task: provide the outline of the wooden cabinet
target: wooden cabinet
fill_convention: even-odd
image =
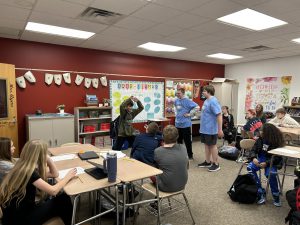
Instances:
[[[284,106],[285,109],[288,114],[299,123],[300,121],[300,106]]]
[[[62,116],[58,114],[44,114],[40,116],[32,115],[26,115],[27,133],[27,140],[38,139],[42,139],[47,143],[49,147],[56,147],[60,146],[65,143],[74,142],[74,116],[70,114],[65,114]]]
[[[75,138],[76,142],[84,143],[88,143],[95,144],[95,138],[100,136],[103,137],[103,146],[105,145],[104,142],[110,142],[110,139],[108,138],[110,130],[110,123],[112,120],[112,107],[74,107],[75,123]],[[104,137],[107,137],[105,141]]]

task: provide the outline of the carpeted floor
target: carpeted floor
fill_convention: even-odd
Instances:
[[[231,201],[227,194],[228,190],[236,177],[241,164],[220,158],[221,171],[215,172],[208,172],[206,168],[197,168],[197,163],[204,161],[204,147],[200,142],[198,138],[194,138],[193,143],[194,160],[190,162],[189,177],[185,192],[189,201],[196,223],[200,225],[238,225],[242,224],[253,225],[261,224],[266,225],[280,225],[284,224],[284,219],[288,213],[289,209],[285,197],[285,192],[293,187],[293,177],[286,177],[284,185],[284,192],[282,198],[282,207],[275,207],[272,203],[272,198],[269,194],[267,203],[259,206],[255,204],[249,205],[239,204]],[[182,225],[192,224],[188,211],[185,210],[176,214],[168,216],[163,217],[163,224]],[[156,218],[141,208],[136,224],[141,225],[149,225],[156,224]],[[102,225],[114,224],[114,219],[103,218]],[[84,209],[87,207],[81,207],[81,215],[85,214]],[[263,181],[263,186],[267,183]],[[130,224],[131,220],[127,222]]]

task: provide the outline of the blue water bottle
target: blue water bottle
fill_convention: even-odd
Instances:
[[[107,155],[106,160],[106,164],[108,176],[108,182],[114,182],[116,181],[117,171],[117,154],[114,152],[108,152]]]

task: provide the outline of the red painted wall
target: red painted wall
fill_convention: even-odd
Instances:
[[[54,70],[83,71],[118,74],[123,74],[149,76],[156,77],[160,76],[165,77],[184,77],[192,79],[211,79],[216,76],[220,77],[224,77],[224,65],[213,64],[161,58],[119,53],[104,51],[64,46],[17,40],[0,38],[0,63],[14,64],[18,68],[33,68]],[[100,87],[97,89],[86,89],[83,84],[76,86],[73,81],[76,75],[72,74],[72,84],[68,85],[63,82],[61,86],[58,86],[53,83],[51,86],[47,86],[44,81],[44,76],[45,72],[33,72],[37,80],[36,84],[29,84],[27,81],[27,88],[23,89],[17,88],[17,96],[19,139],[19,144],[20,148],[24,145],[26,138],[25,115],[35,113],[36,109],[40,109],[44,112],[56,112],[56,106],[61,103],[66,105],[65,111],[73,114],[73,108],[77,106],[84,106],[84,100],[85,94],[96,94],[99,99],[105,98],[109,98],[109,87]],[[126,80],[138,80],[165,81],[162,79],[136,78],[111,76],[107,79]],[[23,75],[25,71],[16,70],[16,77]],[[85,76],[93,78],[98,77],[97,75],[86,74]],[[195,101],[200,103],[199,99]]]

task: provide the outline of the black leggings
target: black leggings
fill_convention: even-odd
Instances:
[[[125,141],[126,140],[127,140],[129,145],[128,147],[132,147],[132,145],[135,139],[135,136],[128,136],[126,137],[118,136],[117,139],[114,144],[112,148],[114,150],[120,150],[118,151],[122,150],[122,147]]]
[[[3,225],[41,225],[52,218],[56,217],[60,217],[63,221],[65,225],[70,225],[72,217],[72,205],[70,197],[63,193],[51,199],[41,203],[37,205],[34,209],[27,212],[26,213],[22,212],[23,216],[14,215],[13,218],[7,218],[3,217]]]
[[[178,137],[177,141],[179,144],[183,144],[183,139],[187,150],[187,153],[189,158],[193,158],[192,143],[191,131],[191,127],[188,127],[184,128],[177,128],[179,133],[179,137]]]

